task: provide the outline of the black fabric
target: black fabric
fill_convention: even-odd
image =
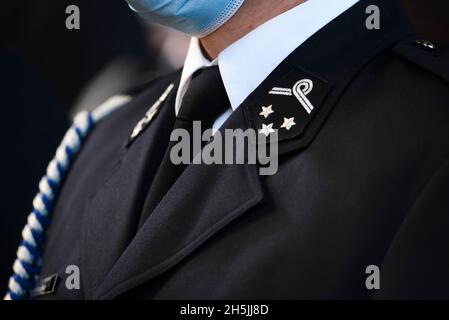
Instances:
[[[188,122],[199,121],[203,122],[205,128],[211,128],[215,119],[229,108],[230,108],[230,104],[220,73],[218,66],[214,66],[198,70],[195,74],[183,98],[183,101],[177,117],[178,120],[183,120]],[[181,123],[177,126],[182,127],[186,124]]]
[[[193,134],[193,121],[200,121],[203,132],[208,129],[212,128],[214,121],[230,107],[230,103],[218,67],[214,66],[200,70],[194,75],[185,95],[178,115],[176,118],[173,130],[180,129],[184,129],[188,131],[191,137]],[[170,154],[171,148],[178,142],[174,141],[169,144],[151,187],[149,193],[142,210],[139,226],[143,224],[157,205],[173,184],[186,168],[188,164],[173,164],[170,158]],[[193,152],[193,144],[191,143],[191,151],[192,153],[191,162],[196,155]]]
[[[260,124],[250,117],[260,116],[248,108],[260,108],[269,91],[294,70],[303,70],[299,77],[310,75],[332,85],[324,98],[309,96],[318,110],[298,134],[281,141],[278,172],[271,176],[260,176],[258,165],[188,165],[129,243],[123,241],[130,218],[137,215],[148,192],[143,186],[142,175],[153,162],[153,154],[166,151],[157,149],[157,133],[164,120],[163,113],[174,110],[175,90],[161,108],[161,113],[128,149],[122,147],[134,126],[171,83],[179,81],[180,73],[160,79],[141,95],[100,123],[86,141],[63,185],[56,204],[43,263],[42,277],[59,274],[61,279],[54,294],[41,297],[47,299],[332,299],[449,298],[449,223],[448,219],[449,135],[449,83],[439,73],[446,69],[434,66],[447,63],[447,49],[438,43],[434,53],[412,45],[405,55],[399,54],[397,48],[416,41],[394,0],[362,0],[314,35],[285,59],[230,117],[220,130],[248,128]],[[80,290],[68,290],[64,285],[67,265],[79,265],[82,281]],[[382,22],[381,30],[366,30],[365,22],[367,5],[379,5]],[[380,290],[368,290],[365,284],[369,264],[380,267]],[[295,99],[286,97],[282,102],[286,113],[301,107]],[[283,109],[273,109],[282,115]]]

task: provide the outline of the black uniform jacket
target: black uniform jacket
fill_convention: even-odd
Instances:
[[[189,165],[139,230],[133,230],[148,192],[148,179],[154,175],[163,152],[158,133],[169,130],[167,120],[174,112],[174,103],[180,72],[154,81],[130,102],[99,123],[87,140],[66,179],[55,207],[41,277],[57,274],[60,279],[54,292],[41,298],[81,299],[143,298],[148,299],[242,299],[449,298],[449,50],[443,44],[421,42],[410,30],[396,1],[362,0],[299,47],[265,80],[231,116],[222,128],[259,128],[265,123],[279,130],[279,170],[274,176],[260,176],[257,165]],[[125,144],[135,125],[172,82],[176,86],[151,123],[130,146]],[[289,88],[304,78],[313,81],[310,93],[302,85],[296,94],[306,96],[313,108],[309,114],[295,96],[269,94],[273,87]],[[80,266],[81,289],[68,291],[65,284],[66,269],[70,265]],[[367,29],[365,7],[374,4],[380,8],[380,29]],[[368,290],[366,268],[372,265],[380,267],[380,290]],[[280,127],[284,117],[295,117],[296,125],[288,131]],[[275,112],[266,119],[259,115],[261,107],[271,104]],[[295,30],[287,30],[286,36],[295,37]]]

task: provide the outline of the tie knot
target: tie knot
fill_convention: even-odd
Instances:
[[[189,121],[201,121],[203,128],[208,128],[212,127],[214,121],[230,107],[230,103],[220,74],[218,66],[200,69],[194,76],[183,99],[183,101],[178,115],[178,119]]]

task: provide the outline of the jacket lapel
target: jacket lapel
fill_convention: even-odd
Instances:
[[[135,234],[140,209],[139,205],[144,197],[148,182],[146,178],[158,168],[158,158],[162,157],[161,150],[165,150],[161,144],[164,139],[158,139],[163,132],[169,132],[174,116],[173,102],[175,94],[171,93],[167,101],[160,106],[159,112],[155,115],[151,124],[129,148],[125,138],[114,162],[111,168],[97,187],[95,192],[89,196],[84,210],[83,231],[81,238],[81,262],[84,275],[82,279],[85,290],[86,296],[91,296],[94,290],[104,278],[109,271],[131,241]],[[164,83],[157,89],[139,96],[132,103],[136,105],[123,108],[138,108],[143,112],[136,115],[135,123],[141,119],[147,110],[156,100],[154,92],[161,94],[168,85]]]
[[[307,147],[313,140],[350,83],[359,70],[381,51],[410,33],[408,27],[401,18],[401,13],[395,1],[373,0],[368,2],[379,6],[382,13],[382,29],[373,31],[366,29],[365,25],[367,1],[362,1],[320,31],[294,52],[265,80],[231,116],[223,128],[252,128],[259,130],[264,119],[259,119],[261,106],[274,101],[279,104],[281,118],[272,122],[280,131],[281,120],[291,112],[297,112],[299,125],[296,130],[279,135],[279,154],[296,152]],[[263,200],[263,193],[256,165],[190,165],[183,173],[145,223],[96,290],[88,293],[88,298],[103,299],[111,299],[135,287],[152,279],[176,265],[192,253],[215,234]],[[295,83],[305,78],[313,81],[318,92],[309,92],[310,103],[314,105],[314,111],[304,113],[302,105],[294,94],[289,97],[290,101],[274,99],[270,93],[274,87],[282,86],[294,88]]]
[[[152,279],[181,261],[220,230],[263,200],[263,196],[256,165],[192,165],[188,166],[156,208],[131,242],[98,289],[93,298],[100,299],[110,299],[144,282]],[[238,128],[245,124],[242,112],[235,112],[224,127]]]

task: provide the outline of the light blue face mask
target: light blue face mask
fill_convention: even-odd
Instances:
[[[244,0],[126,0],[133,11],[137,12],[142,19],[149,22],[156,23],[175,29],[193,36],[200,37],[206,36],[216,30],[232,17],[241,6]]]

